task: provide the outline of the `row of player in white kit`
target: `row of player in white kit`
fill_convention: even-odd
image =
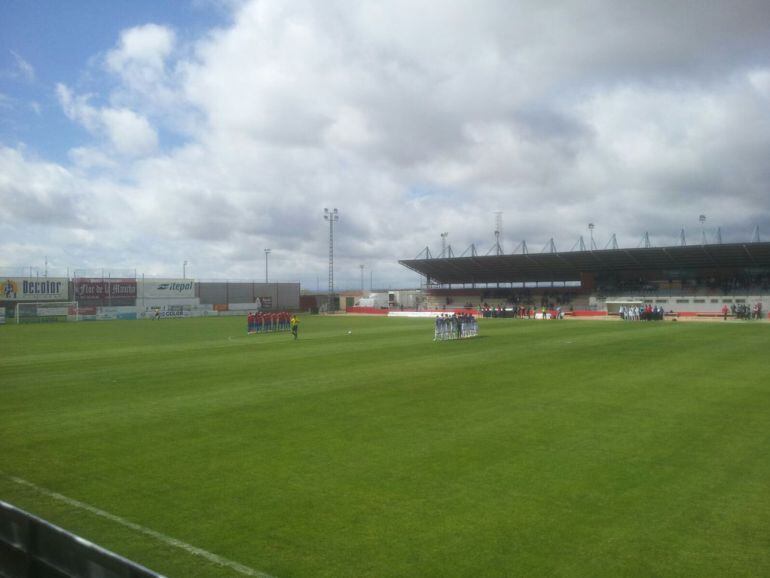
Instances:
[[[451,315],[442,315],[435,318],[434,341],[445,340],[468,338],[478,335],[478,324],[476,319],[473,315],[461,314],[455,314]]]

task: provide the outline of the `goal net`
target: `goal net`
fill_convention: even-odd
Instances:
[[[78,302],[43,302],[21,303],[16,304],[16,323],[41,323],[50,322],[79,321]]]

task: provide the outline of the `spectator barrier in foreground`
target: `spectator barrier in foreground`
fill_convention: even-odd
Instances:
[[[0,576],[10,578],[44,577],[49,578],[161,578],[160,575],[70,533],[7,503],[0,501]]]

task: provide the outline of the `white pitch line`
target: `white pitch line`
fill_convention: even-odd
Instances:
[[[42,494],[74,507],[81,509],[129,528],[146,535],[166,544],[183,550],[193,555],[198,556],[218,565],[232,569],[241,574],[248,576],[255,576],[261,578],[275,578],[270,575],[192,545],[130,521],[85,503],[52,491],[20,478],[9,476],[11,480],[18,484],[31,488]]]
[[[228,336],[228,341],[232,343],[241,343],[244,337],[240,337]],[[255,339],[256,340],[249,340],[248,343],[253,344],[257,343],[261,343],[260,341]]]

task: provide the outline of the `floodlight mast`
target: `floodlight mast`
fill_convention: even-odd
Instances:
[[[329,294],[328,296],[329,302],[328,306],[330,310],[336,310],[334,303],[334,257],[333,253],[334,241],[334,223],[339,220],[338,208],[334,208],[330,211],[328,208],[324,208],[324,219],[329,222],[329,278]]]
[[[268,257],[271,252],[271,248],[266,248],[264,249],[265,255],[265,282],[267,285],[268,281]]]

